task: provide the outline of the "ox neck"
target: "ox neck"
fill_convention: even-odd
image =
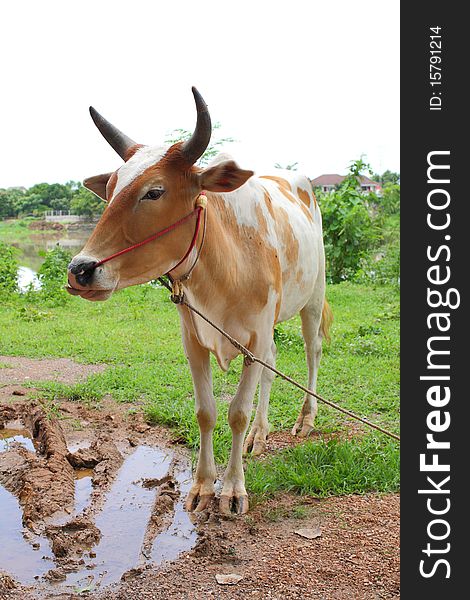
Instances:
[[[218,193],[210,193],[207,206],[204,210],[204,226],[201,230],[200,239],[185,263],[192,257],[195,262],[191,268],[190,277],[183,273],[182,265],[176,270],[172,270],[167,273],[173,285],[173,289],[182,297],[183,292],[187,291],[191,297],[204,303],[212,299],[219,298],[220,293],[225,294],[232,286],[230,282],[232,274],[230,270],[228,256],[232,247],[231,241],[236,243],[227,229],[224,204]],[[198,254],[194,256],[197,248]]]

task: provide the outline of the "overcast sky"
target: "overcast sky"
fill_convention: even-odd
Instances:
[[[176,128],[194,129],[195,115],[191,86],[196,85],[208,104],[213,121],[221,122],[220,135],[234,137],[239,141],[226,147],[241,165],[260,174],[272,171],[275,163],[299,163],[298,170],[313,178],[323,173],[344,173],[348,164],[364,153],[375,171],[399,170],[399,0],[363,0],[357,3],[346,0],[258,0],[226,2],[207,0],[164,2],[145,0],[83,0],[79,2],[18,0],[2,4],[0,11],[0,44],[2,92],[0,96],[0,187],[81,180],[90,175],[115,170],[121,161],[100,135],[89,117],[88,106],[92,105],[130,137],[141,143],[161,145],[166,134]]]

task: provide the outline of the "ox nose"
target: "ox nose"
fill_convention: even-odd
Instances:
[[[70,286],[74,288],[85,288],[90,285],[94,274],[94,268],[98,261],[85,256],[78,256],[73,258],[68,267],[68,281]]]

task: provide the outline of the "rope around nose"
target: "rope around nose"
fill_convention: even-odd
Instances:
[[[190,310],[199,316],[220,333],[235,347],[245,356],[244,361],[246,365],[256,362],[275,373],[277,375],[303,391],[309,395],[313,396],[325,404],[346,415],[400,442],[400,437],[393,433],[368,420],[363,418],[331,401],[324,398],[315,392],[305,387],[297,382],[268,363],[257,357],[248,349],[229,334],[210,320],[197,309],[187,302],[183,294],[176,297],[172,294],[171,299],[176,304],[183,304]],[[172,293],[172,287],[164,278],[157,279]]]
[[[172,231],[187,221],[195,215],[197,215],[196,233],[193,239],[197,238],[197,233],[199,232],[200,218],[203,207],[198,204],[193,211],[174,223],[143,240],[133,245],[119,251],[97,262],[93,266],[93,270],[111,260],[129,252],[142,246],[163,236]],[[193,243],[192,241],[191,246],[181,261],[174,267],[170,270],[173,270],[183,262],[193,247]]]

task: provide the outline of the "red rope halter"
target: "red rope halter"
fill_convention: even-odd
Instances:
[[[185,254],[177,264],[170,269],[167,273],[168,274],[182,264],[187,258],[195,246],[200,229],[201,221],[201,216],[203,209],[203,203],[197,205],[193,211],[184,217],[174,223],[150,236],[142,241],[117,252],[97,262],[93,267],[93,270],[111,260],[140,247],[165,235],[184,223],[197,213],[197,217],[195,231],[190,244]],[[199,198],[204,195],[202,191]]]

